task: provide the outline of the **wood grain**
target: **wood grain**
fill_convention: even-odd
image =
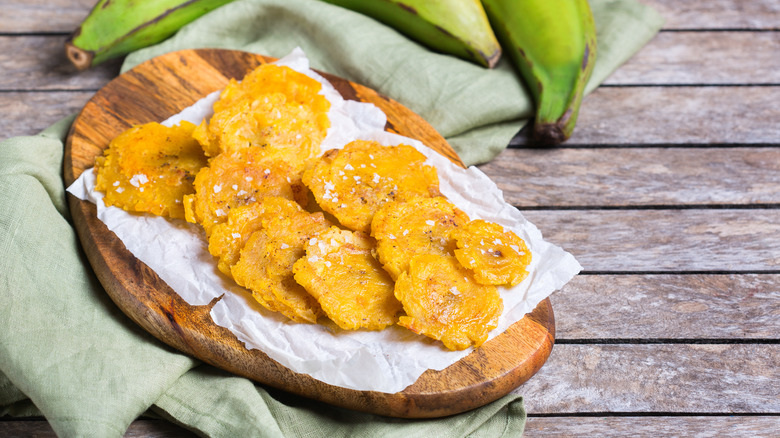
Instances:
[[[632,342],[670,342],[676,340],[717,340],[724,341],[777,340],[780,336],[780,274],[645,274],[639,275],[621,274],[617,275],[580,275],[550,297],[556,312],[556,336],[559,342],[590,340],[595,342],[602,339]]]
[[[597,416],[567,417],[529,417],[523,434],[529,438],[542,437],[567,437],[596,436],[604,438],[634,436],[677,437],[683,436],[714,437],[721,436],[755,438],[775,438],[775,431],[780,429],[780,416],[752,416],[748,417],[733,415],[699,417],[691,416],[646,415],[624,416],[615,417],[605,413]],[[144,437],[165,438],[194,437],[194,433],[160,420],[136,420],[130,426],[124,436],[128,438]],[[0,420],[0,436],[34,436],[40,438],[55,438],[56,434],[44,419],[31,419],[27,420]]]
[[[573,413],[674,413],[705,414],[780,413],[780,344],[663,344],[659,345],[627,344],[612,345],[593,343],[586,345],[557,344],[546,366],[532,379],[514,391],[524,396],[528,414]]]
[[[95,91],[104,85],[118,74],[121,60],[112,60],[91,69],[79,73],[67,59],[64,52],[65,36],[49,35],[25,35],[23,36],[0,36],[0,71],[5,72],[0,77],[0,89],[17,91],[32,90],[40,91],[51,90]]]
[[[780,84],[780,59],[776,55],[780,49],[780,32],[749,32],[739,31],[717,32],[688,31],[684,32],[661,32],[606,80],[605,85],[726,84]],[[117,74],[121,60],[114,60],[82,72],[76,72],[75,68],[66,60],[63,50],[66,35],[7,35],[0,37],[0,69],[6,72],[0,79],[0,89],[26,90],[59,89],[90,89],[97,90]]]
[[[567,147],[602,145],[663,145],[676,144],[706,145],[775,144],[780,136],[780,125],[775,122],[780,119],[780,86],[746,86],[736,87],[699,87],[691,86],[669,87],[600,87],[584,98],[577,126],[572,136],[566,143]],[[512,144],[523,145],[528,143],[521,137]]]
[[[689,0],[682,4],[675,0],[641,0],[641,2],[658,10],[666,20],[664,29],[777,29],[780,22],[780,11],[775,0]],[[5,32],[70,32],[75,29],[88,13],[94,4],[95,0],[7,0],[4,5],[4,12],[0,17],[0,28]]]
[[[62,32],[69,33],[76,29],[81,22],[85,18],[96,2],[95,0],[4,0],[3,5],[3,12],[0,16],[0,29],[4,32],[16,32],[20,33],[37,32]]]
[[[715,437],[774,438],[777,430],[780,430],[780,417],[772,416],[762,416],[748,417],[731,415],[698,417],[694,416],[642,415],[614,417],[606,413],[601,415],[574,418],[570,417],[532,417],[527,420],[524,434],[530,438],[545,437],[561,438],[566,437],[597,436],[605,438],[635,436],[671,437]]]
[[[778,30],[778,23],[780,23],[780,8],[775,0],[693,0],[682,2],[675,0],[641,0],[641,2],[656,9],[666,20],[664,29],[735,29],[758,30]]]
[[[780,86],[702,87],[601,87],[585,98],[579,124],[572,137],[563,148],[603,146],[675,146],[684,145],[709,146],[774,145],[780,137],[780,126],[773,121],[780,120],[780,108],[776,103],[780,98]],[[40,90],[25,92],[7,90],[0,94],[0,104],[15,106],[1,108],[0,128],[3,138],[19,135],[33,135],[61,117],[76,112],[85,102],[84,96],[91,96],[93,91],[49,91],[42,95]],[[521,136],[511,143],[517,147],[525,147],[526,143]],[[28,118],[23,114],[40,114],[41,118]],[[25,113],[17,112],[23,107]]]
[[[479,167],[495,181],[509,203],[520,208],[547,206],[567,207],[622,206],[739,205],[780,204],[780,149],[739,146],[719,148],[715,150],[702,147],[668,148],[572,148],[540,149],[508,148],[492,161]]]
[[[780,267],[780,213],[775,209],[711,209],[682,209],[678,210],[581,210],[574,212],[563,210],[541,211],[523,211],[524,216],[535,224],[544,224],[545,239],[562,246],[573,254],[587,271],[608,272],[664,271],[677,272],[715,271],[777,271]]]
[[[0,93],[0,140],[21,135],[34,135],[45,129],[62,118],[76,114],[92,96],[93,92],[12,92]]]
[[[290,392],[348,408],[398,417],[423,418],[451,415],[481,406],[506,394],[533,375],[542,365],[551,351],[554,337],[554,320],[549,300],[545,300],[536,310],[461,360],[441,371],[428,370],[414,383],[399,393],[391,394],[369,391],[357,391],[326,384],[306,375],[296,373],[280,365],[258,350],[249,350],[228,330],[213,323],[209,312],[216,300],[207,306],[189,306],[147,266],[132,256],[122,243],[97,217],[94,204],[69,197],[74,223],[87,255],[99,279],[110,296],[127,315],[157,338],[177,349],[223,369]],[[113,80],[88,102],[72,126],[66,145],[64,177],[67,185],[93,164],[95,159],[115,136],[133,124],[163,120],[192,104],[197,99],[223,87],[231,77],[241,78],[248,71],[271,59],[244,52],[206,49],[181,51],[161,56],[143,64]],[[344,97],[375,103],[387,115],[388,129],[420,140],[459,163],[457,157],[442,137],[418,116],[399,104],[357,84],[327,76]]]
[[[691,32],[661,32],[604,82],[608,85],[643,84],[690,84],[694,85],[707,84],[780,84],[780,57],[776,56],[780,49],[780,32],[746,32],[742,31],[708,32],[689,31]]]

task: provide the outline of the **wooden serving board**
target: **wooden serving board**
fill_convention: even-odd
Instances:
[[[228,330],[214,324],[209,314],[214,302],[206,306],[190,306],[147,266],[132,255],[118,238],[97,218],[95,205],[69,195],[70,208],[79,236],[89,260],[104,288],[119,308],[140,326],[165,343],[207,363],[266,385],[342,407],[395,417],[418,418],[438,417],[459,413],[484,405],[505,395],[535,374],[550,355],[554,341],[554,317],[549,299],[541,302],[533,312],[461,360],[441,371],[428,370],[413,384],[398,393],[353,390],[326,384],[307,375],[294,372],[276,362],[259,350],[249,350]],[[148,61],[121,75],[102,88],[85,106],[73,124],[67,140],[64,167],[64,180],[68,186],[86,169],[93,167],[95,159],[116,135],[135,124],[165,120],[209,93],[224,87],[230,78],[242,78],[249,70],[274,59],[240,51],[204,49],[173,52]],[[387,114],[387,130],[420,140],[457,163],[462,164],[447,142],[424,120],[402,105],[363,86],[325,74],[344,98],[373,103]]]

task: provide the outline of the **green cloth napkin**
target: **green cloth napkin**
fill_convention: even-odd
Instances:
[[[248,436],[406,436],[520,436],[526,423],[523,399],[512,394],[477,410],[447,418],[430,420],[401,420],[349,411],[271,390],[213,368],[170,349],[136,326],[114,306],[96,279],[83,254],[69,216],[62,179],[63,145],[71,117],[34,136],[17,137],[0,142],[0,415],[44,415],[59,436],[90,437],[121,436],[133,420],[146,412],[157,414],[205,436],[223,437]],[[506,61],[493,71],[428,51],[369,18],[314,0],[244,0],[233,2],[192,23],[163,44],[129,55],[124,70],[157,54],[182,48],[218,47],[248,50],[280,58],[299,45],[312,60],[312,66],[366,85],[407,105],[434,125],[469,164],[487,161],[500,152],[532,113],[531,101]],[[656,33],[663,20],[652,10],[632,0],[592,0],[601,43],[593,84],[597,84]]]

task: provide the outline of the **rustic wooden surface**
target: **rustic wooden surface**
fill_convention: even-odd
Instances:
[[[441,371],[429,370],[410,386],[396,394],[352,390],[322,383],[306,375],[292,372],[258,350],[249,350],[228,330],[215,324],[209,315],[212,306],[189,306],[150,269],[131,254],[117,237],[99,220],[93,203],[69,197],[71,215],[85,252],[98,278],[115,303],[132,319],[163,342],[215,366],[280,389],[343,407],[397,417],[412,418],[442,417],[474,409],[506,395],[537,372],[549,356],[554,341],[554,319],[549,300],[545,300],[530,314],[501,334],[461,360]],[[116,136],[132,126],[165,119],[191,105],[200,98],[226,86],[230,79],[239,79],[257,66],[274,60],[245,52],[216,49],[175,51],[146,62],[112,80],[89,100],[72,125],[66,144],[63,177],[66,185],[73,183],[83,171],[93,167],[95,160]],[[342,97],[373,103],[387,115],[387,129],[419,140],[461,165],[459,159],[443,137],[426,122],[402,105],[360,85],[325,74]]]
[[[529,416],[526,436],[775,436],[780,428],[780,168],[780,7],[775,0],[639,0],[657,8],[667,20],[664,30],[584,101],[581,123],[569,144],[554,150],[532,150],[519,141],[483,168],[505,191],[508,200],[542,228],[545,237],[575,253],[586,270],[551,298],[556,316],[557,344],[542,371],[515,391],[524,396]],[[65,63],[60,44],[92,5],[92,1],[5,1],[0,20],[0,129],[3,137],[31,134],[76,111],[119,71],[117,62],[77,76]],[[53,435],[43,419],[23,420],[0,417],[0,435]],[[128,436],[187,436],[187,432],[157,420],[138,420],[128,431]]]

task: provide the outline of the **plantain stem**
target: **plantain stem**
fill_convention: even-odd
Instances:
[[[65,43],[65,47],[66,53],[68,58],[71,62],[77,69],[81,71],[85,70],[91,66],[94,56],[94,52],[85,50],[75,46],[69,41]]]
[[[552,123],[537,123],[534,125],[533,140],[536,143],[543,146],[555,146],[565,142],[568,138],[565,126],[559,122],[554,122]]]

